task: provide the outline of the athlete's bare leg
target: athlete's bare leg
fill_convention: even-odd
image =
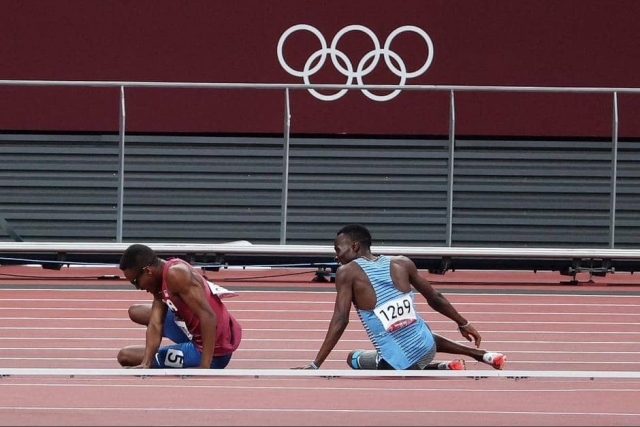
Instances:
[[[145,346],[133,345],[122,348],[117,355],[117,359],[121,366],[125,367],[136,366],[142,362],[144,356]],[[130,319],[135,323],[146,326],[148,325],[151,313],[151,304],[134,304],[129,307],[128,312]]]
[[[151,304],[134,304],[128,309],[128,313],[131,320],[136,323],[147,326],[151,315]]]
[[[483,357],[488,351],[464,345],[434,333],[433,334],[438,354],[439,353],[444,353],[468,356],[476,360],[477,361],[487,363],[483,358]],[[446,365],[451,362],[432,362],[424,368],[427,369],[446,369]],[[499,369],[498,365],[493,368]]]
[[[464,345],[439,335],[435,333],[433,333],[438,353],[443,353],[456,354],[468,356],[478,361],[483,361],[483,355],[488,351]]]
[[[145,346],[133,345],[122,348],[118,353],[117,358],[119,364],[124,367],[138,366],[142,361],[144,356],[145,350]]]
[[[434,333],[433,335],[438,353],[445,353],[463,355],[473,358],[477,361],[482,362],[491,366],[495,369],[501,370],[506,360],[506,356],[501,353],[492,352],[464,345]],[[433,363],[427,366],[427,369],[443,369],[441,364],[435,364],[435,368]]]

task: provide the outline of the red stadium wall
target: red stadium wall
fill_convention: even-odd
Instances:
[[[300,23],[315,27],[329,46],[340,29],[355,24],[368,28],[383,48],[390,33],[403,26],[419,27],[432,43],[432,49],[419,32],[404,32],[392,38],[390,60],[401,59],[407,73],[419,70],[432,57],[424,72],[406,79],[406,84],[435,85],[491,85],[596,87],[640,87],[640,27],[635,20],[640,16],[640,2],[633,0],[519,0],[488,1],[484,0],[323,1],[263,0],[220,2],[207,0],[65,1],[0,2],[0,80],[70,80],[247,83],[303,83],[303,79],[287,72],[278,59],[278,44],[285,31]],[[127,132],[282,133],[285,99],[283,90],[176,89],[126,88]],[[456,93],[456,134],[503,136],[569,136],[606,137],[611,135],[613,98],[611,94]],[[391,100],[379,102],[355,89],[336,100],[324,101],[301,89],[290,92],[292,134],[445,135],[449,127],[449,93],[405,90]],[[0,131],[118,131],[119,88],[19,87],[0,85]],[[292,69],[300,70],[321,45],[311,31],[293,31],[282,45],[283,56]],[[371,51],[374,42],[365,31],[349,31],[337,43],[339,67],[346,67],[345,57],[351,62],[355,79],[359,62]],[[619,94],[620,137],[640,137],[640,95]],[[363,62],[362,81],[367,84],[398,84],[401,79],[390,71],[382,56],[373,70]],[[329,58],[308,80],[312,83],[342,84],[348,82]],[[320,91],[327,96],[337,91]]]

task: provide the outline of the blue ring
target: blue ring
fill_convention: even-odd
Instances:
[[[350,363],[352,368],[355,369],[361,369],[359,363],[358,358],[363,351],[362,350],[358,350],[353,352]]]

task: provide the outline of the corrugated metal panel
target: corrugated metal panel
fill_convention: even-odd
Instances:
[[[636,248],[640,247],[640,141],[621,141],[618,145],[617,192],[616,205],[616,225],[615,246],[618,248]]]
[[[89,135],[12,135],[0,135],[0,213],[21,237],[26,241],[85,240],[104,241],[115,237],[117,214],[117,176],[118,154],[117,136]]]
[[[283,137],[219,137],[174,135],[126,135],[123,241],[218,242],[237,240],[274,244],[280,242],[283,192]],[[452,242],[454,246],[508,246],[607,247],[609,240],[612,143],[608,141],[457,140],[455,153]],[[363,139],[333,138],[292,138],[290,144],[286,244],[330,244],[338,227],[350,222],[365,222],[373,231],[377,245],[445,246],[446,242],[448,143],[446,139]],[[24,240],[114,241],[116,235],[119,150],[118,135],[25,135],[0,133],[0,214]],[[636,142],[619,142],[616,248],[635,248],[640,237],[640,220],[637,214],[640,203],[640,148]]]
[[[248,138],[230,137],[226,138],[169,136],[129,136],[126,141],[125,156],[125,178],[123,228],[123,240],[136,241],[163,241],[218,242],[234,240],[247,240],[257,243],[273,243],[278,241],[281,217],[283,154],[283,138]]]
[[[447,140],[401,139],[360,139],[310,138],[293,140],[291,146],[290,187],[289,197],[287,234],[289,243],[307,244],[311,243],[330,244],[338,228],[350,222],[361,222],[369,225],[378,244],[444,245],[446,232],[447,150]]]
[[[539,246],[558,247],[579,246],[608,247],[611,180],[612,142],[568,141],[522,141],[456,140],[453,217],[453,244],[459,246]]]

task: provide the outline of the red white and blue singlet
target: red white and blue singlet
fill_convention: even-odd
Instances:
[[[163,280],[161,296],[168,309],[163,330],[164,335],[177,344],[160,347],[153,362],[153,368],[182,368],[195,367],[200,364],[202,345],[202,335],[200,325],[200,320],[182,299],[175,297],[167,288],[166,280]],[[177,263],[185,263],[200,277],[207,301],[217,318],[217,325],[213,358],[210,368],[219,369],[224,368],[229,362],[233,353],[240,344],[242,332],[241,325],[228,311],[221,298],[235,294],[214,283],[208,281],[191,266],[183,260],[175,258],[167,261],[164,266],[163,274],[165,278],[169,267]]]

